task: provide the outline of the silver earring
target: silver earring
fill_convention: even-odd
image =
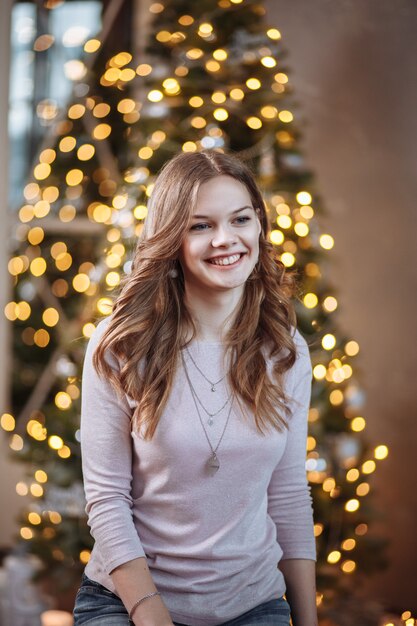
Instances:
[[[177,269],[173,268],[174,269],[169,270],[168,274],[171,278],[175,278],[178,277],[178,273]]]

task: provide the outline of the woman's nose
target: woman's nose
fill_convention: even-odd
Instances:
[[[215,231],[213,235],[212,242],[211,242],[213,247],[231,245],[236,242],[236,235],[229,227],[225,226],[219,226]]]

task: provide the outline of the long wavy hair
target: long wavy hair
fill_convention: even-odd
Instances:
[[[99,374],[107,378],[119,393],[125,393],[136,402],[131,427],[140,432],[145,439],[152,439],[170,393],[181,350],[196,336],[195,324],[184,300],[184,278],[178,257],[183,240],[191,225],[191,220],[199,188],[205,182],[221,175],[229,176],[246,186],[261,223],[258,260],[252,273],[248,279],[234,319],[225,339],[225,348],[230,356],[229,383],[244,413],[249,409],[259,431],[263,434],[271,426],[279,430],[287,427],[288,407],[283,381],[285,372],[295,363],[296,349],[292,334],[297,321],[292,301],[296,285],[294,274],[286,271],[268,239],[269,223],[263,198],[249,169],[235,157],[216,151],[209,150],[193,153],[180,153],[165,164],[157,177],[151,196],[143,230],[138,240],[130,273],[124,278],[107,327],[93,357],[94,365]],[[106,356],[110,351],[120,365],[118,371],[110,366]],[[273,360],[272,380],[268,373],[265,355]],[[192,331],[191,339],[186,340],[185,328]],[[177,269],[178,277],[172,278],[172,269]]]

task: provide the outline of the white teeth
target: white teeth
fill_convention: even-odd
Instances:
[[[210,259],[209,262],[213,264],[220,265],[229,265],[239,260],[240,256],[240,254],[236,254],[228,257],[216,259]]]

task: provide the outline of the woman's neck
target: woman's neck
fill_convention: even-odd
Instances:
[[[213,292],[209,294],[199,292],[186,286],[185,289],[185,304],[193,319],[197,332],[197,339],[203,341],[222,341],[225,337],[229,329],[233,322],[234,317],[241,299],[242,292],[238,289],[223,291]]]

